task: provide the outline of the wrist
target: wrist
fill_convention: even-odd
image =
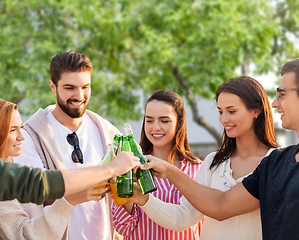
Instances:
[[[166,177],[169,181],[173,183],[177,180],[178,180],[178,177],[176,176],[178,176],[176,172],[178,171],[181,172],[181,170],[175,166],[170,164],[167,165]]]
[[[115,177],[115,167],[114,167],[112,162],[110,162],[106,164],[101,166],[100,167],[104,168],[105,176],[106,174],[106,179],[111,179],[109,178]]]
[[[144,194],[146,195],[141,195],[143,196],[139,198],[138,201],[139,202],[135,202],[140,206],[142,206],[146,204],[149,198],[149,194]]]

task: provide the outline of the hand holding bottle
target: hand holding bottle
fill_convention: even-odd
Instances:
[[[114,204],[117,205],[122,205],[126,204],[130,202],[130,198],[122,198],[117,195],[117,181],[115,177],[114,178],[110,180],[111,194],[113,201],[114,199]]]
[[[136,168],[140,166],[140,162],[138,157],[135,157],[133,153],[131,152],[123,152],[119,150],[116,157],[113,159],[112,160],[109,164],[114,171],[113,173],[113,177],[116,177],[121,175],[125,173],[134,168]]]
[[[101,165],[103,165],[107,167],[107,171],[112,171],[112,177],[116,177],[123,174],[127,172],[133,168],[138,167],[140,164],[137,157],[135,157],[132,153],[128,152],[124,152],[120,151],[119,144],[121,140],[122,137],[119,135],[115,135],[114,139],[111,145],[108,146],[107,152],[103,158]]]
[[[113,178],[124,172],[122,171],[126,172],[136,166],[136,167],[140,165],[138,157],[137,159],[131,152],[131,154],[127,154],[117,150],[119,150],[119,144],[122,137],[119,135],[115,135],[113,142],[109,145],[107,147],[107,151],[102,160],[100,164],[101,165],[106,168],[107,168],[107,171],[112,171]],[[108,185],[109,187],[108,182],[107,183],[101,184],[95,187],[94,189],[105,189]],[[115,157],[116,153],[117,152],[118,157],[118,161],[116,162],[111,162]],[[96,193],[92,196],[101,196],[103,195],[99,194]],[[135,158],[135,162],[134,163],[134,158]]]
[[[107,187],[103,188],[92,188],[86,189],[82,191],[75,194],[70,195],[64,198],[71,204],[74,205],[90,201],[94,200],[98,201],[102,199],[106,196],[104,195],[109,192],[110,192],[110,188],[108,184]]]
[[[139,168],[136,171],[136,176],[142,193],[145,194],[158,190],[154,179],[150,170],[143,170]],[[140,163],[142,164],[147,163],[148,160],[146,158],[142,153],[142,151],[140,147],[137,143],[134,137],[132,129],[129,123],[126,123],[124,126],[126,135],[127,135],[129,142],[131,150],[134,154],[134,155],[140,159]]]
[[[134,183],[133,190],[133,196],[129,199],[133,202],[141,206],[142,206],[148,201],[149,195],[150,194],[142,194],[140,187],[135,184]]]
[[[176,167],[167,162],[163,160],[158,158],[151,155],[146,155],[145,157],[147,158],[149,162],[143,164],[139,167],[143,170],[146,170],[151,169],[153,175],[159,178],[165,179],[168,175],[170,170]]]

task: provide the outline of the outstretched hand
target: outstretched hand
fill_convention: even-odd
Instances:
[[[139,167],[140,163],[139,158],[134,156],[135,155],[131,152],[127,152],[119,151],[116,157],[109,163],[107,163],[114,167],[114,176],[118,176],[123,174],[127,172],[132,169]]]
[[[90,201],[94,200],[98,201],[103,199],[105,197],[106,193],[110,192],[110,188],[109,184],[107,185],[103,185],[103,187],[99,187],[99,186],[87,189],[82,191],[75,194],[70,195],[66,197],[65,197],[67,201],[73,205],[74,205]]]
[[[163,160],[158,158],[151,155],[145,155],[145,156],[149,161],[150,162],[140,165],[140,169],[145,170],[150,169],[152,170],[152,174],[156,177],[164,179],[165,178],[167,178],[167,174],[170,168],[174,166],[172,165],[167,162]]]

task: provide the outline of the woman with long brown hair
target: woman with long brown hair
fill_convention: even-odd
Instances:
[[[75,204],[89,200],[96,200],[100,197],[94,196],[88,199],[86,198],[93,195],[91,193],[99,193],[99,190],[81,191],[81,197],[77,195],[73,195],[66,198],[62,198],[57,200],[50,206],[45,207],[31,203],[27,204],[22,204],[16,200],[0,202],[0,239],[16,239],[20,240],[25,239],[35,239],[40,240],[45,239],[50,240],[65,239],[64,233],[67,227],[70,215],[75,206]],[[0,99],[0,157],[3,161],[12,162],[14,157],[21,155],[22,143],[25,140],[22,127],[23,126],[18,108],[16,104]]]
[[[200,167],[200,163],[197,158],[193,155],[190,149],[187,137],[186,122],[186,115],[182,98],[174,92],[169,90],[158,90],[149,98],[146,104],[140,141],[140,145],[145,154],[150,154],[172,164],[191,177],[194,178]],[[113,222],[115,229],[123,236],[125,240],[157,240],[155,239],[164,240],[176,239],[185,240],[199,240],[201,226],[201,222],[195,224],[182,232],[179,232],[166,229],[153,222],[142,210],[138,205],[130,202],[122,206],[112,205]],[[182,195],[173,184],[166,179],[160,179],[156,178],[157,191],[150,194],[168,203],[178,204],[179,200]]]
[[[275,139],[272,113],[268,97],[264,89],[260,83],[251,77],[245,76],[241,76],[230,80],[222,84],[218,89],[216,93],[216,100],[219,113],[219,119],[224,128],[222,140],[218,150],[208,155],[205,159],[200,170],[195,179],[197,183],[223,191],[226,191],[240,182],[248,175],[253,172],[263,158],[271,153],[271,151],[279,146]],[[181,231],[200,220],[203,215],[199,212],[183,197],[179,205],[167,204],[162,202],[155,198],[139,194],[132,197],[132,201],[137,202],[150,218],[162,226],[174,230]],[[233,217],[223,221],[218,221],[209,217],[205,218],[201,235],[201,240],[227,239],[232,240],[241,240],[262,239],[262,235],[260,213],[259,209],[252,212],[238,216]],[[156,163],[163,162],[150,156],[148,158]],[[196,189],[190,189],[190,191],[196,191]]]

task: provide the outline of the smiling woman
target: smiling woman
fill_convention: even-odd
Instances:
[[[173,143],[172,142],[174,138],[176,133],[177,119],[176,113],[171,105],[162,101],[154,100],[147,103],[145,115],[144,130],[147,139],[153,144],[151,145],[155,146],[152,150],[152,154],[155,155],[155,152],[164,152],[164,158],[167,159],[168,155],[171,151],[173,147]],[[175,165],[180,165],[181,160],[177,153],[175,153]]]
[[[70,213],[75,208],[66,199],[62,198],[54,202],[55,203],[51,206],[43,208],[43,206],[30,203],[28,204],[20,204],[17,200],[2,202],[0,204],[0,239],[61,239],[66,229]],[[0,99],[0,150],[0,158],[6,162],[13,161],[13,157],[19,156],[21,153],[22,143],[25,139],[23,134],[21,117],[20,116],[17,105]]]
[[[19,111],[18,111],[16,107],[12,113],[10,128],[9,132],[5,146],[5,151],[4,151],[2,156],[0,156],[2,160],[7,161],[12,161],[10,157],[19,156],[21,153],[21,146],[24,139],[24,135],[22,129],[22,123]]]
[[[101,183],[107,183],[106,179],[123,174],[134,167],[139,165],[139,159],[131,153],[122,153],[118,154],[118,158],[122,159],[121,163],[115,159],[104,166],[93,166],[80,169],[64,170],[59,171],[55,170],[41,171],[41,169],[34,169],[27,167],[22,168],[18,165],[7,161],[14,161],[15,157],[21,154],[22,144],[21,144],[24,139],[21,117],[17,109],[17,105],[0,99],[0,155],[6,162],[0,160],[0,176],[1,180],[0,193],[0,200],[7,200],[0,203],[0,240],[7,240],[14,239],[23,240],[27,239],[36,240],[49,240],[66,239],[67,236],[66,231],[71,213],[75,207],[74,205],[85,202],[102,199],[102,194],[107,192],[110,189],[94,189],[95,185]],[[32,203],[26,204],[22,204],[17,200],[9,200],[16,198],[26,202],[32,201],[41,204],[46,200],[60,198],[51,205],[47,206],[37,205]],[[61,198],[64,192],[66,198]]]
[[[27,204],[20,204],[17,200],[2,202],[0,204],[0,239],[58,239],[62,239],[68,224],[69,218],[75,204],[84,202],[90,200],[85,197],[91,195],[86,191],[82,191],[82,198],[69,196],[68,195],[67,199],[63,198],[57,200],[50,206],[45,207],[31,203]],[[21,117],[20,116],[17,105],[0,99],[0,158],[7,162],[12,162],[14,157],[21,155],[22,143],[25,138],[23,133]]]
[[[169,90],[158,90],[149,98],[146,104],[141,136],[140,145],[145,154],[150,154],[160,158],[164,161],[172,164],[192,178],[194,178],[200,167],[200,162],[192,153],[190,149],[187,137],[186,124],[186,115],[182,98],[174,92]],[[150,219],[142,209],[131,201],[127,204],[122,206],[117,206],[113,205],[112,209],[113,217],[113,223],[116,230],[123,235],[125,240],[145,239],[149,240],[154,239],[165,240],[175,239],[182,240],[199,240],[202,221],[199,220],[191,226],[181,232],[169,230],[160,226]],[[150,194],[166,202],[171,203],[178,204],[182,195],[174,185],[166,179],[155,179],[158,190]],[[138,192],[138,189],[133,190]]]
[[[6,158],[8,160],[5,156],[4,150],[5,150],[10,132],[10,127],[12,119],[12,116],[15,111],[17,111],[18,108],[16,104],[11,103],[4,100],[0,99],[0,116],[4,116],[6,117],[1,117],[0,126],[1,131],[0,132],[0,158],[2,159]]]
[[[205,159],[195,179],[195,182],[224,192],[241,182],[243,178],[251,173],[258,165],[264,156],[269,155],[273,149],[280,146],[276,142],[275,138],[272,115],[269,100],[266,93],[261,84],[253,78],[246,76],[231,79],[220,86],[216,93],[216,99],[219,112],[219,119],[224,128],[221,144],[217,151],[209,154]],[[185,197],[182,197],[179,204],[167,204],[152,196],[148,196],[134,193],[132,200],[140,205],[142,210],[154,221],[164,227],[173,230],[182,231],[199,221],[202,217],[202,213],[196,210]],[[260,215],[257,200],[255,206],[250,208],[247,213],[239,216],[232,217],[226,220],[221,221],[206,216],[203,226],[200,240],[241,240],[262,239],[262,233]],[[149,160],[157,163],[163,169],[165,165],[162,161],[147,154]],[[177,186],[179,181],[182,181],[182,177],[171,175],[171,180]],[[183,191],[187,190],[191,192],[197,192],[191,185],[185,185]]]

